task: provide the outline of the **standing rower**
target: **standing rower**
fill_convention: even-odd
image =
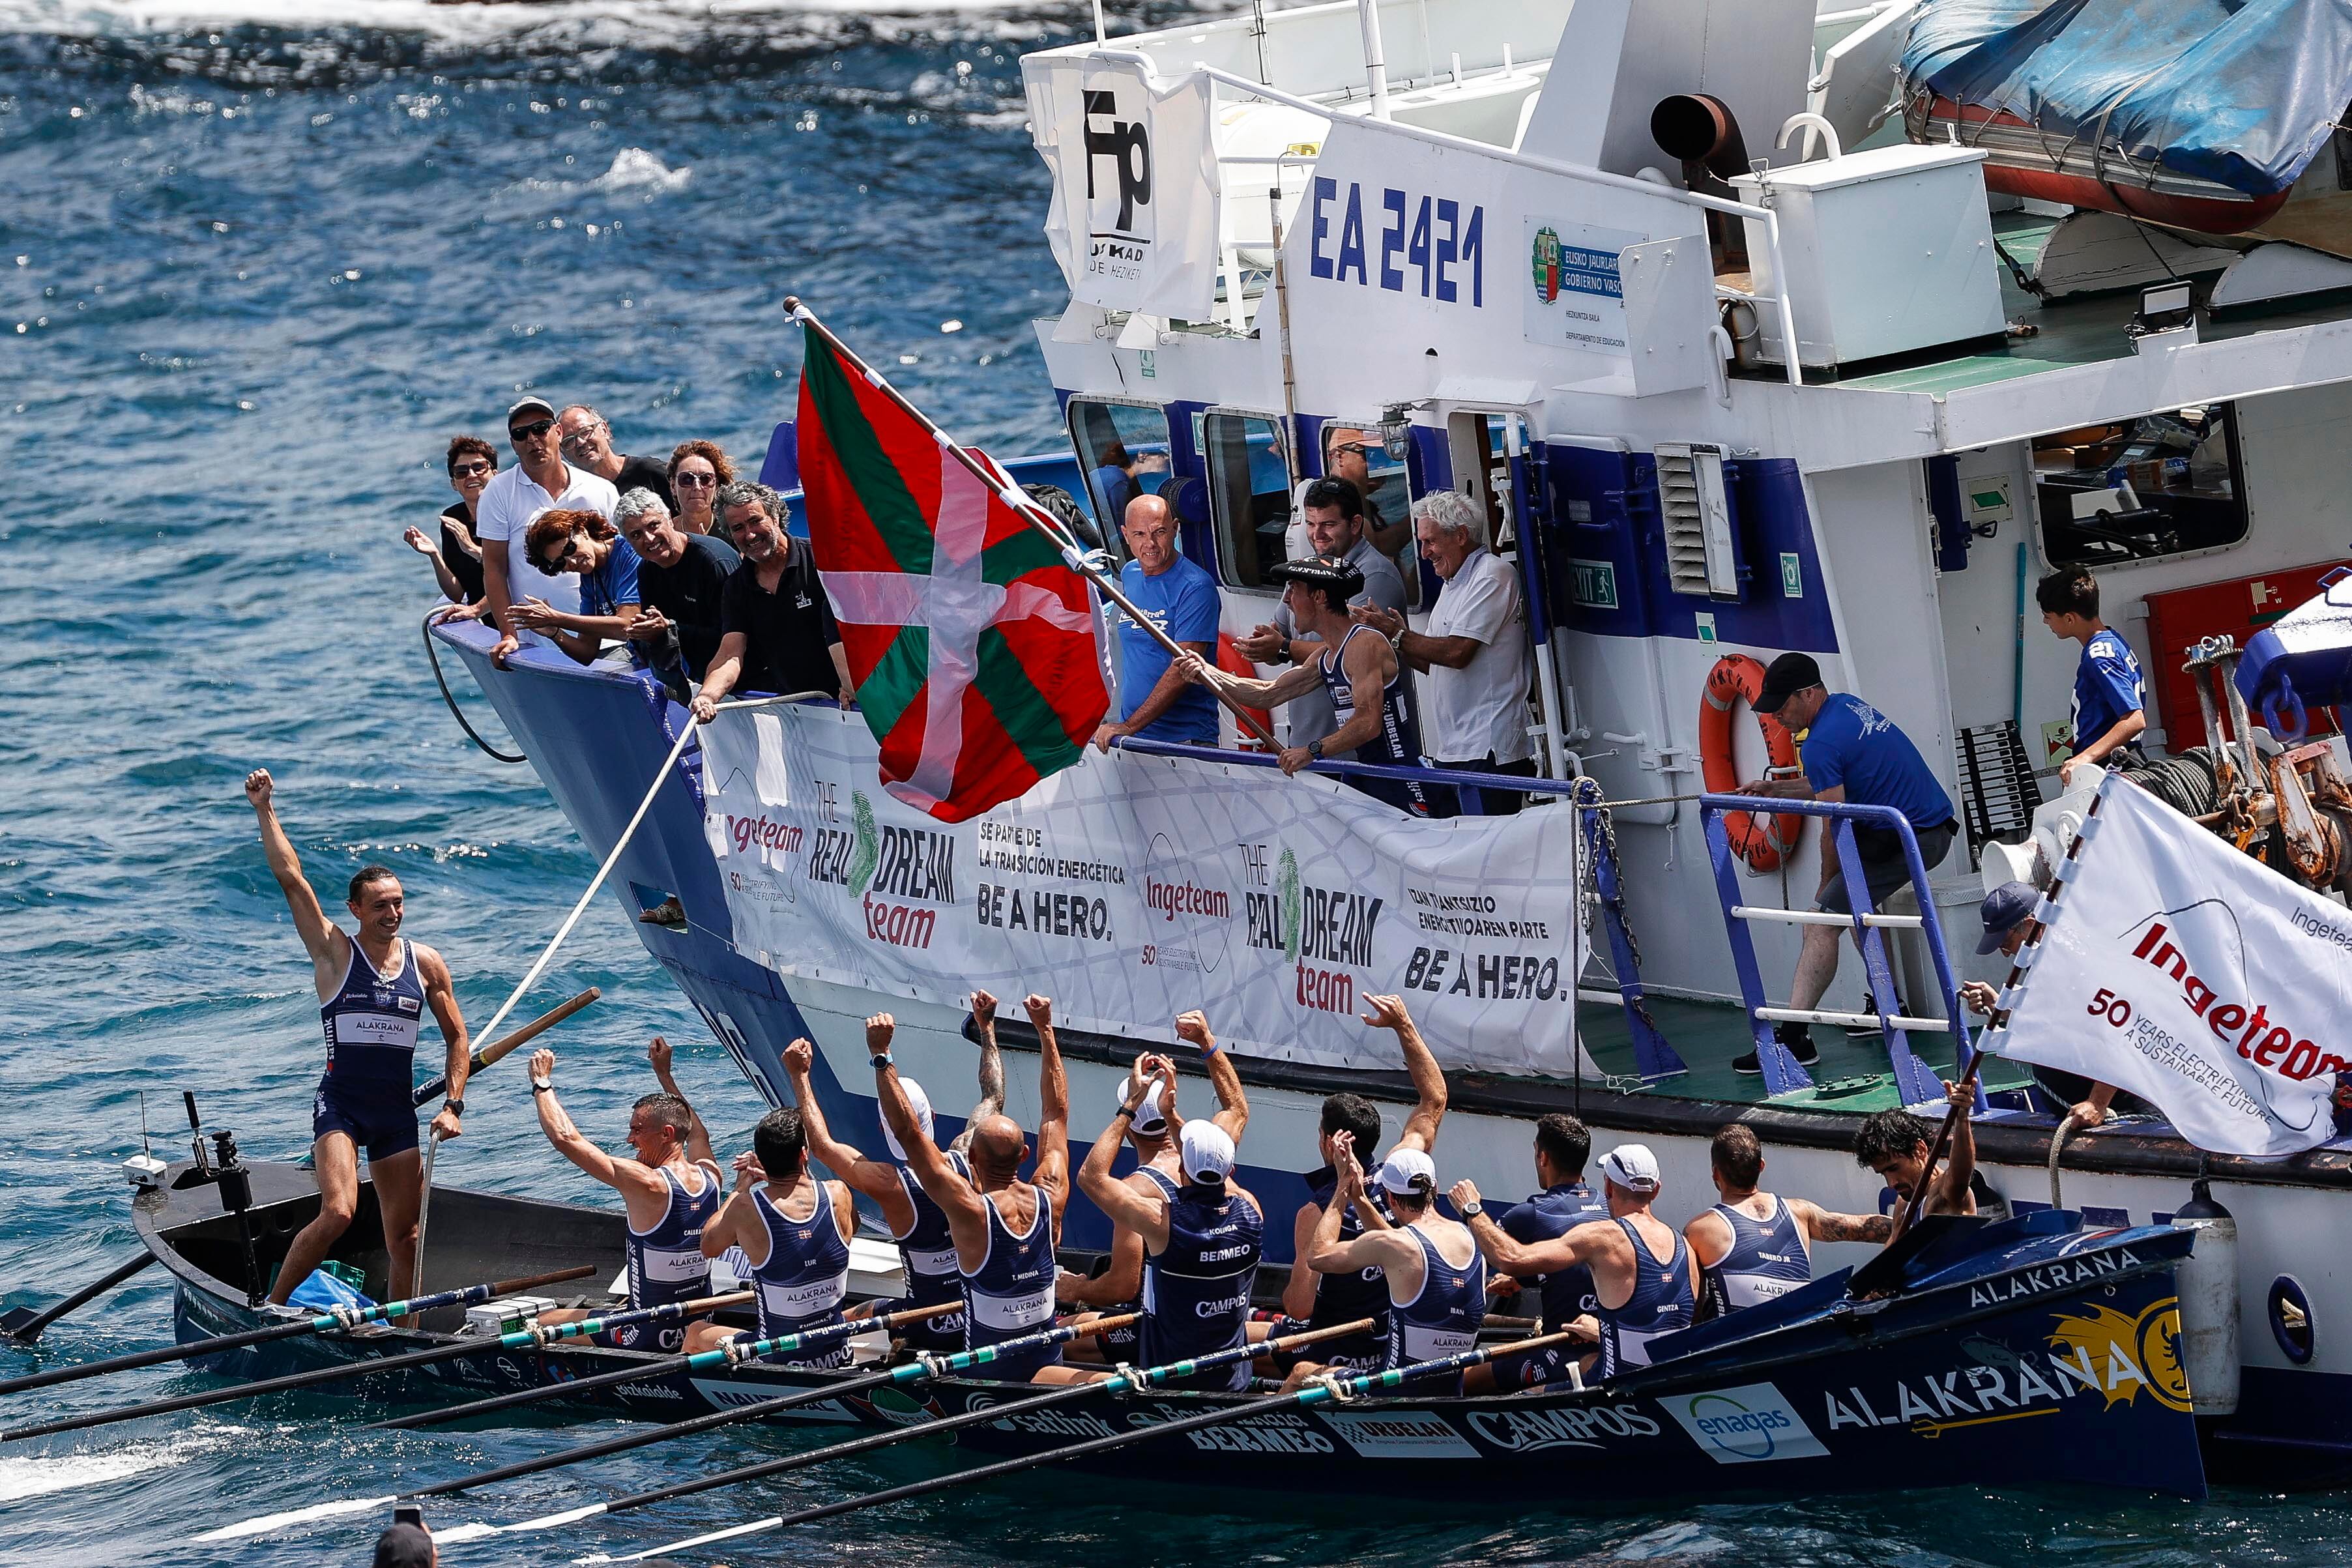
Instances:
[[[891,1157],[888,1163],[870,1159],[858,1149],[835,1139],[811,1081],[814,1048],[805,1038],[794,1040],[783,1054],[783,1063],[804,1130],[809,1155],[877,1205],[900,1254],[908,1293],[899,1300],[875,1304],[871,1310],[887,1313],[961,1300],[962,1285],[953,1241],[944,1212],[919,1186],[897,1133],[885,1124],[882,1131]],[[1002,1061],[993,1028],[998,999],[977,989],[971,997],[971,1011],[981,1040],[980,1098],[962,1131],[947,1148],[946,1160],[969,1182],[971,1171],[965,1150],[977,1125],[1002,1111],[1005,1094]],[[964,1325],[961,1312],[906,1324],[902,1343],[918,1352],[951,1352],[964,1348]],[[936,1147],[932,1109],[919,1083],[904,1078],[900,1085],[913,1112],[920,1140]]]
[[[430,1010],[444,1041],[446,1100],[431,1125],[436,1138],[458,1137],[470,1057],[469,1041],[446,964],[436,950],[399,936],[404,911],[403,887],[391,869],[372,864],[352,877],[346,900],[358,931],[349,935],[329,921],[273,808],[274,784],[267,770],[256,770],[245,779],[244,790],[256,813],[267,858],[313,967],[328,1060],[313,1106],[314,1172],[320,1199],[319,1215],[290,1241],[268,1300],[281,1305],[309,1278],[350,1226],[358,1209],[358,1151],[365,1149],[389,1260],[388,1296],[406,1298],[415,1265],[422,1187],[412,1064],[425,1010]]]
[[[736,1188],[704,1227],[698,1243],[702,1258],[714,1261],[731,1246],[740,1247],[749,1264],[757,1312],[756,1339],[764,1340],[829,1327],[843,1321],[856,1217],[849,1189],[842,1181],[816,1179],[808,1168],[809,1143],[801,1110],[782,1107],[769,1111],[755,1127],[753,1153],[735,1157]],[[804,1354],[772,1353],[768,1359],[800,1367],[828,1369],[849,1365],[854,1348],[845,1337]],[[694,1326],[685,1343],[688,1351],[701,1352],[745,1334],[742,1331],[707,1321]]]
[[[1365,1200],[1361,1168],[1352,1157],[1352,1136],[1343,1132],[1335,1137],[1339,1185],[1315,1235],[1307,1261],[1320,1273],[1343,1273],[1376,1265],[1381,1271],[1389,1300],[1389,1331],[1381,1370],[1390,1370],[1471,1350],[1486,1315],[1486,1266],[1475,1240],[1465,1226],[1435,1213],[1436,1181],[1433,1164],[1425,1151],[1400,1146],[1383,1163],[1377,1176],[1397,1226],[1370,1230],[1351,1240],[1340,1240],[1339,1205]],[[1462,1392],[1461,1373],[1404,1385],[1423,1394],[1457,1394]],[[1322,1369],[1303,1363],[1292,1370],[1286,1388],[1295,1389]]]
[[[1024,1001],[1040,1041],[1040,1117],[1033,1179],[1020,1179],[1027,1142],[1015,1121],[1000,1112],[979,1122],[969,1148],[970,1178],[924,1137],[888,1053],[896,1021],[886,1013],[866,1019],[866,1037],[885,1125],[897,1136],[923,1190],[946,1215],[954,1244],[964,1297],[966,1349],[984,1348],[1032,1333],[1052,1321],[1060,1220],[1069,1196],[1066,1077],[1052,1026],[1052,1003],[1034,994]],[[1058,1346],[976,1366],[965,1375],[999,1380],[1060,1384],[1091,1381],[1099,1375],[1064,1365]]]
[[[1713,1318],[1770,1300],[1811,1281],[1811,1241],[1885,1243],[1892,1234],[1892,1220],[1885,1215],[1859,1215],[1832,1213],[1801,1198],[1785,1198],[1759,1189],[1765,1162],[1759,1140],[1749,1126],[1735,1122],[1717,1131],[1711,1147],[1711,1175],[1721,1200],[1685,1226],[1685,1236],[1701,1276],[1700,1318]]]
[[[699,1247],[705,1227],[720,1207],[726,1186],[703,1124],[669,1077],[670,1047],[657,1036],[648,1052],[664,1091],[641,1098],[633,1106],[626,1139],[637,1158],[611,1156],[583,1135],[557,1100],[553,1089],[554,1051],[541,1047],[530,1060],[530,1076],[539,1123],[551,1145],[583,1171],[622,1194],[626,1210],[627,1307],[633,1310],[710,1296],[710,1268]],[[597,1342],[625,1350],[676,1352],[685,1342],[686,1324],[637,1322],[597,1335]],[[596,1315],[583,1309],[541,1313],[540,1323],[555,1324]]]

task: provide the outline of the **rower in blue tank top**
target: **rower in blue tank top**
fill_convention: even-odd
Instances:
[[[1591,1139],[1581,1121],[1566,1113],[1549,1113],[1538,1120],[1535,1130],[1533,1161],[1540,1191],[1502,1214],[1499,1224],[1507,1236],[1524,1245],[1555,1240],[1580,1225],[1610,1217],[1605,1203],[1583,1178]],[[1465,1393],[1479,1394],[1521,1389],[1562,1381],[1583,1351],[1578,1342],[1569,1342],[1504,1354],[1465,1373]],[[1540,1303],[1540,1334],[1550,1335],[1577,1326],[1597,1337],[1596,1302],[1590,1266],[1579,1263],[1563,1268],[1528,1273],[1524,1279],[1534,1286]]]
[[[1381,1370],[1391,1371],[1462,1353],[1473,1348],[1486,1311],[1486,1263],[1468,1227],[1435,1211],[1436,1173],[1428,1152],[1401,1144],[1382,1163],[1375,1178],[1397,1222],[1396,1228],[1368,1232],[1351,1241],[1342,1241],[1336,1205],[1363,1197],[1361,1170],[1351,1158],[1335,1163],[1341,1182],[1310,1244],[1309,1264],[1323,1273],[1378,1263],[1389,1295],[1388,1335]],[[1424,1374],[1400,1385],[1404,1391],[1446,1396],[1461,1393],[1462,1374],[1457,1371]],[[1352,1137],[1345,1132],[1334,1140],[1351,1156]],[[1303,1383],[1298,1368],[1290,1376]]]
[[[1811,1241],[1885,1242],[1893,1235],[1890,1216],[1835,1214],[1802,1199],[1780,1197],[1759,1188],[1765,1163],[1759,1139],[1747,1124],[1730,1123],[1717,1132],[1710,1150],[1711,1173],[1721,1201],[1692,1220],[1684,1232],[1701,1278],[1700,1317],[1711,1318],[1770,1300],[1810,1281]]]
[[[553,1092],[554,1051],[542,1047],[530,1058],[530,1076],[539,1123],[549,1142],[576,1166],[622,1194],[626,1211],[625,1239],[628,1310],[635,1310],[702,1300],[711,1296],[709,1262],[701,1249],[705,1227],[720,1207],[726,1188],[705,1128],[669,1075],[670,1047],[657,1036],[648,1050],[663,1091],[643,1097],[633,1105],[626,1138],[636,1158],[610,1155],[581,1133]],[[674,1352],[682,1346],[688,1328],[707,1313],[680,1313],[605,1331],[596,1342],[625,1350]],[[539,1322],[551,1325],[602,1314],[593,1310],[559,1310],[541,1314]]]
[[[751,1268],[747,1284],[754,1293],[758,1326],[749,1336],[763,1341],[829,1328],[843,1321],[856,1215],[847,1186],[838,1180],[817,1180],[808,1169],[808,1146],[802,1112],[793,1107],[768,1111],[754,1130],[754,1152],[736,1159],[737,1187],[702,1231],[700,1251],[711,1260],[738,1247]],[[835,1335],[804,1350],[771,1352],[766,1359],[786,1365],[826,1369],[848,1366],[853,1359],[849,1338]],[[745,1335],[745,1331],[709,1322],[698,1327],[687,1344],[690,1351],[705,1350]]]

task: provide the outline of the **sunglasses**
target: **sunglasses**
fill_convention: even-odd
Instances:
[[[535,441],[544,438],[555,426],[555,420],[551,418],[543,418],[533,422],[509,427],[509,437],[516,442]]]
[[[494,472],[494,464],[479,460],[454,465],[449,468],[451,478],[470,478]]]
[[[1343,453],[1352,453],[1368,458],[1377,453],[1385,454],[1385,447],[1363,442],[1339,444],[1332,448],[1333,457]]]
[[[541,571],[551,575],[560,574],[574,554],[583,552],[578,535],[572,535],[549,554],[533,563]]]
[[[688,472],[676,476],[672,482],[675,489],[696,489],[714,488],[718,482],[715,475],[703,475]]]

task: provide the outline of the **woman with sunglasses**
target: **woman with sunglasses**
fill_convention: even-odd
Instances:
[[[404,530],[404,542],[432,563],[438,586],[454,607],[444,619],[476,619],[483,611],[485,597],[482,549],[476,532],[477,506],[498,466],[494,449],[484,438],[461,435],[451,441],[445,459],[449,483],[458,499],[441,512],[438,544],[415,525]]]
[[[602,513],[586,510],[551,510],[531,521],[526,536],[530,564],[551,576],[573,574],[581,579],[582,610],[576,614],[559,611],[536,597],[525,597],[509,613],[517,626],[545,635],[579,664],[601,663],[625,668],[633,665],[628,632],[642,612],[638,579],[640,558]],[[609,639],[619,645],[600,658],[600,647]]]
[[[683,531],[716,536],[723,542],[733,545],[713,514],[714,502],[719,488],[734,481],[736,470],[721,448],[709,440],[696,439],[682,443],[675,448],[667,470],[669,485],[677,501],[676,522]]]

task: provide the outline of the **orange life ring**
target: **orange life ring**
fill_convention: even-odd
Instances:
[[[1217,643],[1217,668],[1224,672],[1246,679],[1258,679],[1258,669],[1239,651],[1232,636],[1221,630]],[[1267,710],[1244,707],[1244,710],[1270,733],[1273,728],[1270,713]],[[1244,730],[1238,737],[1238,748],[1245,750],[1264,750],[1264,744]]]
[[[1718,659],[1706,679],[1698,723],[1703,780],[1710,794],[1735,791],[1740,783],[1733,745],[1732,718],[1735,706],[1743,701],[1752,706],[1761,691],[1766,669],[1757,659],[1742,655],[1727,655]],[[1801,814],[1727,812],[1722,817],[1730,847],[1757,873],[1777,870],[1795,848],[1804,822]],[[1773,767],[1794,767],[1798,751],[1789,729],[1776,718],[1759,714],[1757,718]]]

